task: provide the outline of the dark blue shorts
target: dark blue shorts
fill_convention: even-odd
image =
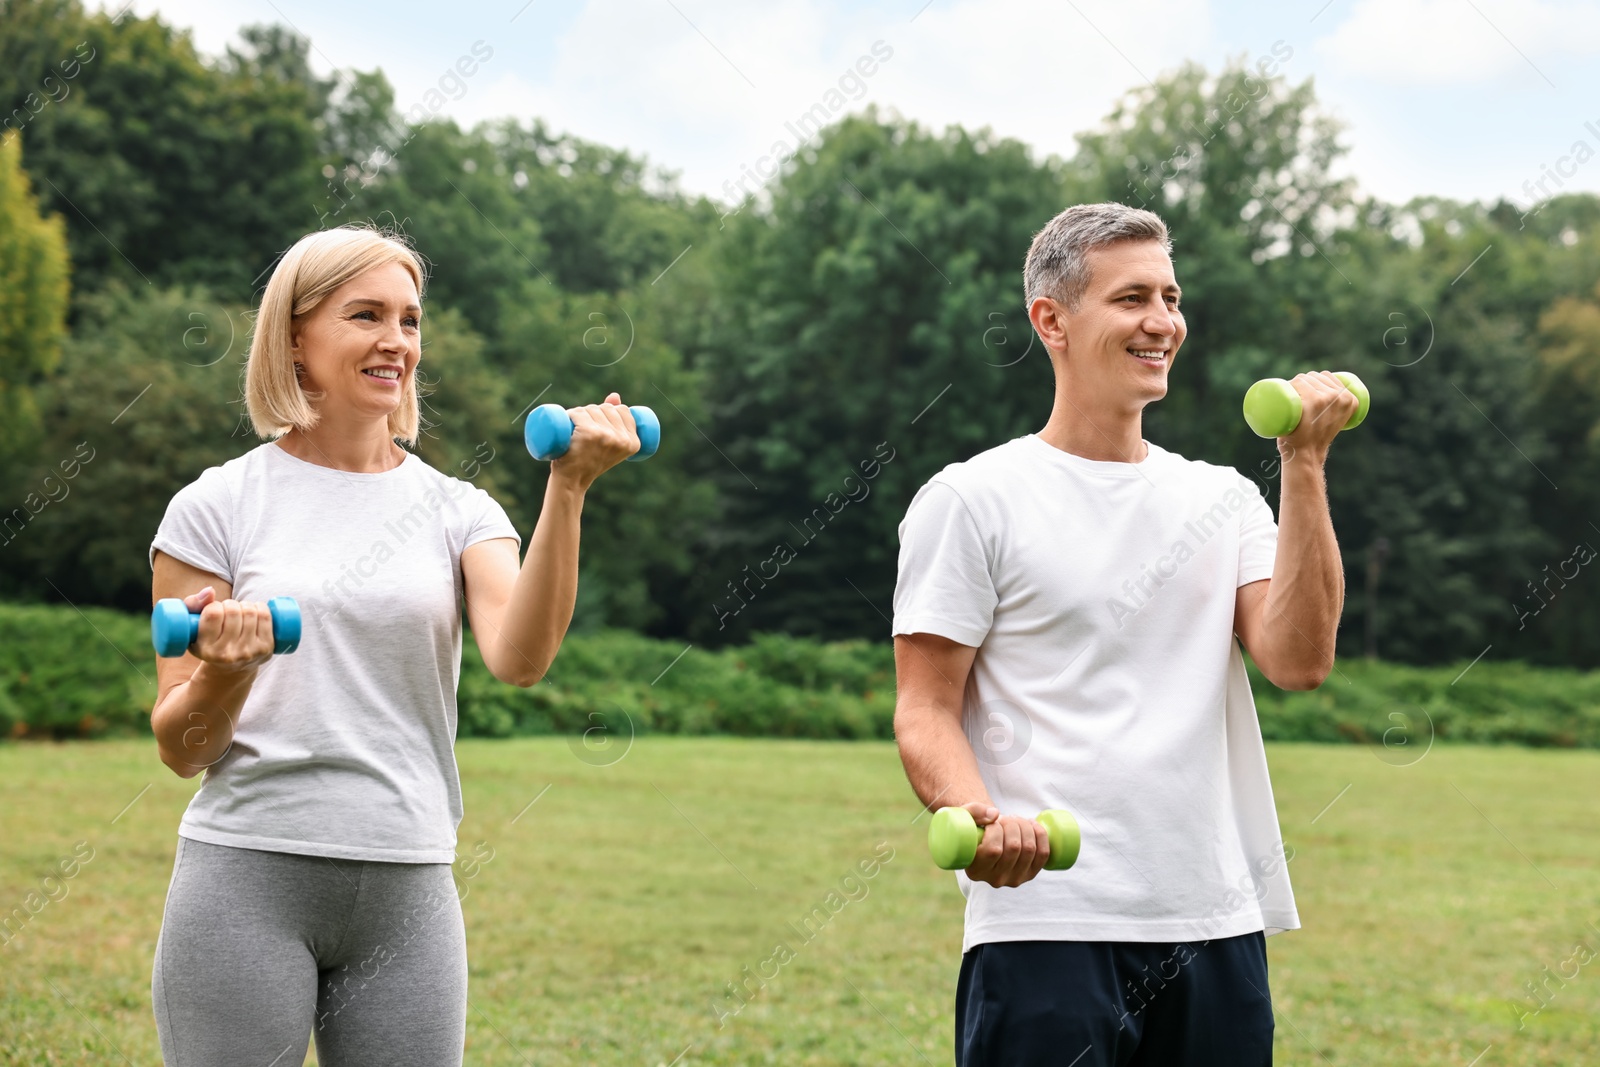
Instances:
[[[1188,943],[1033,941],[976,944],[962,959],[956,1002],[956,1067],[1266,1067],[1271,1064],[1274,1021],[1269,992],[1264,933],[1257,932],[1235,937]]]

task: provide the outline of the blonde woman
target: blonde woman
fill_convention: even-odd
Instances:
[[[299,1064],[313,1033],[322,1067],[459,1064],[464,1051],[467,969],[463,920],[451,873],[462,805],[453,748],[463,605],[486,664],[499,680],[526,688],[538,682],[558,651],[575,607],[581,506],[593,480],[640,448],[634,422],[618,396],[570,412],[576,428],[569,452],[551,465],[541,516],[519,566],[520,539],[501,506],[481,490],[440,473],[395,442],[415,443],[419,418],[415,374],[421,355],[423,266],[406,243],[368,228],[341,227],[305,236],[286,253],[266,287],[248,359],[245,393],[253,428],[267,443],[202,475],[173,498],[152,544],[153,598],[181,597],[201,617],[198,638],[181,659],[158,659],[159,693],[151,718],[162,761],[181,777],[206,776],[184,816],[153,971],[153,1006],[167,1066]],[[267,598],[295,596],[304,618],[299,650],[275,659]]]

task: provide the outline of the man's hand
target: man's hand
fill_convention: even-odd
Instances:
[[[1360,407],[1360,401],[1332,371],[1300,373],[1290,381],[1302,400],[1302,414],[1298,425],[1292,433],[1278,440],[1280,452],[1286,459],[1301,451],[1316,456],[1325,456],[1333,439]]]
[[[1032,819],[1009,815],[1002,816],[993,805],[977,802],[964,805],[984,833],[973,862],[965,871],[973,881],[981,881],[996,887],[1017,887],[1035,878],[1050,858],[1050,844],[1048,834],[1044,827]]]

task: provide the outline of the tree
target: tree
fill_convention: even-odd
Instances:
[[[21,121],[29,143],[30,165],[45,206],[64,215],[80,291],[94,290],[113,277],[131,285],[202,284],[231,299],[246,300],[259,273],[295,238],[315,226],[314,200],[322,185],[316,124],[327,101],[327,87],[307,74],[305,41],[278,29],[247,30],[244,49],[213,65],[199,58],[189,37],[156,19],[85,13],[79,2],[12,0],[6,5],[4,44],[0,46],[0,112]]]
[[[713,417],[702,469],[720,488],[726,514],[703,537],[699,581],[683,595],[692,608],[689,635],[705,641],[733,640],[757,629],[831,635],[882,635],[895,577],[896,527],[917,487],[944,465],[1043,424],[1054,388],[1046,358],[1031,338],[1022,309],[1019,267],[1033,231],[1074,198],[1057,162],[1037,163],[1019,142],[955,129],[938,134],[870,112],[833,127],[775,183],[769,210],[754,206],[732,217],[712,250],[713,287],[697,364],[706,372]]]
[[[522,441],[523,417],[534,403],[554,402],[570,407],[602,401],[608,392],[617,391],[625,404],[653,407],[663,424],[660,452],[646,462],[621,464],[599,479],[585,497],[578,613],[573,624],[581,629],[603,625],[674,634],[683,632],[681,589],[690,579],[693,547],[716,510],[715,485],[699,477],[692,463],[703,445],[695,426],[707,424],[698,376],[684,366],[681,355],[643,325],[659,315],[648,292],[568,294],[536,280],[526,280],[506,310],[495,360],[514,399],[495,419],[496,446],[506,458],[501,472],[508,487],[502,498],[525,539],[531,533],[543,502],[546,468],[531,459]]]
[[[69,296],[68,263],[64,226],[60,216],[41,217],[37,199],[21,166],[21,137],[11,134],[0,140],[0,490],[5,491],[7,503],[15,494],[18,463],[34,450],[41,427],[33,393],[38,383],[54,369],[59,359]]]
[[[365,218],[404,227],[431,262],[431,292],[464,313],[475,329],[492,338],[527,280],[577,293],[610,292],[647,285],[694,242],[715,216],[708,203],[690,201],[671,188],[647,189],[651,174],[645,162],[624,152],[549,131],[542,123],[499,122],[464,131],[448,120],[411,127],[372,168],[346,164],[332,197],[325,197],[329,225]],[[376,103],[369,100],[360,123],[371,140],[383,123],[376,118]]]

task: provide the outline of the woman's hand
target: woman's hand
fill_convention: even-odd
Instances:
[[[197,637],[188,652],[217,670],[233,673],[252,670],[271,659],[275,645],[272,617],[266,603],[231,600],[216,601],[214,587],[206,586],[199,592],[183,600],[190,613],[200,612],[200,620]]]
[[[638,451],[641,445],[632,412],[623,405],[619,393],[611,392],[603,403],[567,410],[573,424],[573,435],[567,452],[551,464],[552,478],[560,479],[583,493],[602,474]]]

